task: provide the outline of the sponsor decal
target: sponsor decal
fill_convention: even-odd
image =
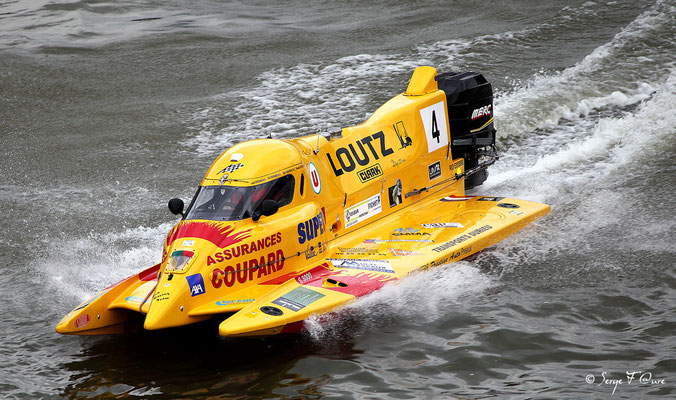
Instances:
[[[450,196],[446,196],[448,197],[441,198],[440,201],[446,202],[465,201],[473,199],[475,197],[462,197]]]
[[[324,217],[322,212],[319,212],[316,216],[304,222],[302,222],[297,225],[298,239],[299,244],[303,244],[307,241],[308,242],[320,236],[319,235],[324,233],[325,229]]]
[[[427,240],[407,239],[390,239],[386,240],[374,239],[368,239],[364,240],[364,243],[373,243],[377,244],[379,243],[398,242],[435,242],[432,240]]]
[[[328,160],[336,177],[343,175],[346,172],[352,172],[358,165],[363,166],[368,166],[371,162],[371,155],[375,160],[386,157],[394,153],[393,149],[387,146],[383,131],[380,131],[348,145],[347,148],[341,146],[335,151],[334,156],[338,161],[340,168],[337,168],[333,158],[330,153],[327,153]],[[358,149],[355,149],[355,144]]]
[[[245,243],[231,248],[227,248],[212,255],[207,257],[207,266],[256,252],[273,246],[281,242],[281,232],[276,233],[249,243]]]
[[[394,186],[388,188],[390,209],[391,208],[402,203],[402,184],[400,179],[397,180]]]
[[[420,114],[426,135],[428,150],[430,153],[438,149],[448,146],[448,131],[446,117],[446,113],[443,101],[437,103],[420,110]]]
[[[396,228],[392,234],[394,236],[408,236],[406,235],[419,236],[430,235],[430,233],[426,232],[421,232],[420,233],[418,229],[410,228]]]
[[[415,233],[420,231],[418,229],[410,228],[397,228],[393,231],[395,232],[408,233]]]
[[[220,306],[224,306],[238,304],[243,304],[250,303],[255,301],[255,297],[250,299],[246,299],[226,300],[222,300],[216,301],[216,305]]]
[[[452,260],[461,256],[466,257],[472,250],[471,246],[469,247],[464,247],[459,250],[453,252],[450,256],[434,261],[422,266],[421,269],[424,269],[442,265],[444,265],[452,261]]]
[[[296,281],[300,284],[304,284],[308,282],[313,279],[312,271],[309,271],[295,278]]]
[[[457,161],[449,166],[450,171],[451,170],[455,170],[463,166],[464,164],[464,160],[462,159],[458,161]]]
[[[89,314],[83,314],[76,319],[74,323],[75,327],[78,328],[84,327],[86,325],[91,321],[91,318]]]
[[[437,266],[445,264],[449,261],[449,258],[447,257],[429,263],[420,268],[422,269]]]
[[[412,144],[412,140],[411,139],[408,135],[404,125],[403,121],[400,121],[393,125],[393,128],[399,140],[401,145],[401,149],[402,149]]]
[[[428,175],[429,181],[431,181],[441,176],[441,170],[440,161],[438,161],[430,165],[428,165]]]
[[[505,198],[503,197],[482,197],[477,201],[494,201],[496,202],[501,200]]]
[[[249,181],[249,184],[253,185],[268,181],[273,180],[283,175],[289,174],[295,170],[301,169],[305,167],[302,164],[297,166],[289,168],[280,172],[277,172],[264,177],[261,177],[257,179]]]
[[[462,235],[455,238],[440,245],[431,249],[436,252],[441,252],[450,248],[456,245],[466,241],[480,234],[492,229],[493,227],[489,225],[485,225],[481,227]]]
[[[218,174],[225,173],[231,173],[237,170],[242,167],[243,167],[243,164],[242,163],[238,163],[236,164],[232,164],[226,167],[222,170],[218,172]]]
[[[305,255],[306,260],[308,260],[314,257],[315,257],[321,253],[326,250],[326,248],[322,248],[322,242],[318,242],[315,247],[308,241],[306,246]],[[322,218],[324,215],[322,210],[322,212]]]
[[[370,180],[374,179],[383,175],[382,169],[379,163],[377,163],[372,166],[361,170],[357,172],[357,175],[360,181],[360,182],[364,183]]]
[[[184,240],[182,244],[182,246],[190,247],[194,246],[195,242],[194,240]]]
[[[515,210],[511,210],[513,211],[509,211],[510,214],[519,215],[523,214],[523,212]]]
[[[321,191],[321,179],[319,174],[315,166],[312,162],[310,162],[308,167],[309,171],[310,182],[313,190],[318,195]]]
[[[168,299],[170,294],[167,292],[164,292],[160,293],[155,293],[153,296],[153,301],[157,301],[157,302],[166,300]]]
[[[272,301],[272,303],[286,308],[293,311],[298,311],[325,296],[325,295],[303,286],[296,288],[280,297]]]
[[[205,287],[204,280],[201,274],[200,273],[189,276],[185,276],[191,291],[191,297],[197,296],[205,293]]]
[[[318,251],[319,245],[318,247],[310,246],[308,242],[308,246],[305,252],[304,252],[306,259],[307,260],[314,257],[318,255]]]
[[[489,104],[489,105],[481,107],[477,109],[474,109],[471,116],[471,120],[474,120],[482,117],[485,116],[491,115],[491,111],[492,105]]]
[[[464,228],[463,224],[457,223],[427,223],[421,225],[425,228]]]
[[[251,180],[247,180],[249,184],[254,185],[268,181],[272,180],[283,175],[285,175],[299,169],[305,168],[304,164],[300,164],[289,168],[280,172],[277,172],[267,176]],[[223,185],[228,178],[228,174],[224,174],[220,179],[220,184]]]
[[[406,256],[421,255],[423,254],[419,253],[412,251],[400,249],[397,249],[389,248],[390,252],[395,256]]]
[[[392,273],[396,272],[393,270],[389,261],[383,260],[350,259],[326,259],[334,265],[334,267],[341,268],[355,269],[379,272],[388,273]]]
[[[135,296],[129,296],[125,298],[125,301],[130,302],[140,303],[144,300],[142,298]]]
[[[227,287],[232,287],[237,282],[241,284],[260,278],[279,271],[283,269],[285,257],[281,249],[259,258],[253,258],[247,261],[239,262],[234,265],[227,266],[223,269],[217,268],[213,269],[210,275],[212,286],[217,289],[224,285]]]
[[[338,247],[338,251],[335,252],[335,254],[340,255],[366,255],[370,256],[381,255],[386,255],[379,252],[377,248],[355,247],[348,248]]]
[[[382,207],[380,193],[373,196],[360,202],[355,205],[345,209],[344,212],[346,229],[356,224],[372,217],[378,214],[382,211]]]
[[[406,162],[406,158],[401,158],[401,157],[397,159],[390,159],[391,164],[392,162],[393,167],[396,167]]]
[[[305,270],[292,270],[292,271],[260,283],[262,285],[278,285],[284,283],[301,275],[309,271]],[[332,272],[328,263],[324,262],[316,266],[310,270],[314,279],[324,276]]]
[[[471,253],[472,247],[470,246],[466,247],[464,247],[459,250],[452,252],[450,256],[450,259],[454,259],[459,257],[467,255],[469,253]]]
[[[504,208],[520,208],[520,206],[516,204],[510,203],[499,203],[498,206]]]

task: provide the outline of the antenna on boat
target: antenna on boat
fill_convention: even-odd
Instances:
[[[317,135],[317,145],[315,150],[313,150],[313,151],[315,155],[319,153],[320,141],[320,134],[324,136],[327,141],[330,141],[339,136],[342,132],[342,128],[329,128],[329,129],[322,131],[318,132]]]

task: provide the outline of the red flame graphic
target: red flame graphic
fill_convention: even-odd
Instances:
[[[307,276],[307,282],[318,279],[323,276],[330,275],[332,271],[329,268],[329,264],[325,262],[313,268],[308,270],[304,269],[293,271],[288,273],[264,282],[259,283],[262,285],[279,285],[291,279],[296,278],[302,276]]]
[[[233,235],[234,228],[229,225],[224,225],[217,222],[186,221],[180,223],[169,232],[165,243],[167,247],[171,245],[177,239],[188,237],[193,237],[203,239],[208,241],[220,248],[224,248],[232,245],[250,237],[250,230],[243,231]]]
[[[351,272],[344,269],[340,269],[331,274],[331,278],[348,285],[344,287],[337,286],[333,287],[328,287],[328,289],[352,295],[358,297],[368,294],[381,288],[385,283],[398,279],[394,276],[390,277],[379,273],[369,272],[360,272],[353,275]],[[306,284],[309,286],[322,287],[323,279]]]

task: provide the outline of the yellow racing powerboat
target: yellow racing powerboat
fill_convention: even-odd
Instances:
[[[464,259],[507,237],[550,211],[549,205],[505,197],[466,195],[465,190],[481,184],[487,177],[486,168],[496,160],[492,86],[480,73],[439,73],[432,67],[417,67],[405,92],[386,102],[361,125],[295,139],[259,139],[240,143],[223,152],[208,170],[187,210],[181,199],[170,199],[169,210],[183,217],[167,235],[161,262],[105,289],[67,314],[55,328],[61,334],[91,335],[124,333],[135,322],[148,330],[176,327],[215,318],[220,321],[219,333],[224,336],[258,336],[300,331],[309,316],[328,312],[419,270]],[[140,318],[129,318],[136,312]]]

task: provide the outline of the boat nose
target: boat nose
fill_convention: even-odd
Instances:
[[[179,326],[201,321],[203,318],[190,317],[188,314],[188,305],[186,299],[190,299],[190,288],[185,279],[175,279],[179,276],[175,276],[172,280],[159,283],[152,297],[152,301],[144,322],[144,328],[147,330],[154,330]]]

